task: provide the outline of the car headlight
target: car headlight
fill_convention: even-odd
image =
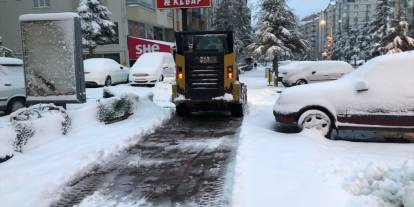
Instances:
[[[142,77],[149,76],[149,74],[143,73],[134,73],[133,76],[136,77]]]

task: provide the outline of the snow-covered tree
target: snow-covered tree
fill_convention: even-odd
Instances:
[[[78,9],[76,10],[81,18],[82,36],[82,43],[85,48],[88,48],[90,53],[92,54],[94,50],[98,45],[102,45],[107,44],[113,42],[117,39],[115,29],[115,24],[110,21],[110,11],[102,4],[100,0],[80,0]]]
[[[343,48],[345,47],[345,44],[347,40],[348,36],[347,32],[341,32],[343,33],[338,33],[334,35],[335,37],[332,50],[332,54],[330,58],[333,60],[343,60],[344,54]]]
[[[374,19],[375,20],[371,22],[370,27],[370,32],[372,35],[372,42],[370,52],[373,57],[383,54],[383,52],[381,51],[384,46],[384,38],[386,38],[389,25],[389,21],[391,17],[392,13],[392,5],[390,1],[391,0],[377,0],[376,14]]]
[[[392,21],[392,25],[391,26],[387,31],[386,35],[383,39],[381,46],[383,46],[379,48],[380,52],[385,53],[397,53],[410,50],[414,50],[414,39],[409,36],[407,34],[409,26],[406,20],[405,19],[405,14],[401,8],[400,9],[401,5],[396,5],[400,8],[396,8],[398,12],[397,13],[396,18]]]
[[[366,23],[361,26],[358,31],[359,31],[357,39],[358,45],[360,51],[359,56],[359,60],[366,60],[370,59],[371,55],[372,41],[372,36],[370,32],[371,30],[368,23]]]
[[[220,2],[216,9],[216,16],[214,17],[212,25],[215,30],[226,31],[234,31],[235,49],[237,54],[239,58],[243,57],[248,56],[248,50],[245,48],[252,43],[253,35],[253,30],[251,26],[251,11],[243,1],[237,0],[226,0]]]
[[[279,58],[286,58],[291,57],[295,54],[300,53],[305,53],[308,49],[307,42],[302,38],[300,33],[297,28],[297,19],[291,10],[286,4],[286,0],[261,0],[260,3],[261,10],[259,20],[259,29],[256,33],[255,41],[248,47],[253,50],[253,54],[259,58],[265,57],[268,59],[273,60],[273,69],[276,70],[277,68]]]

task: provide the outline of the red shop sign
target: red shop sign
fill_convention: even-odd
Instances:
[[[157,9],[162,9],[181,8],[194,8],[211,7],[211,0],[157,0]]]
[[[164,43],[166,44],[164,44],[159,41],[153,41],[135,37],[129,36],[128,36],[127,40],[128,44],[129,58],[131,60],[137,60],[141,55],[145,53],[156,52],[164,52],[171,53],[172,49],[172,44]]]

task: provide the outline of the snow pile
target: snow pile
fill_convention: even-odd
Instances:
[[[13,156],[14,152],[13,147],[13,142],[15,135],[15,134],[11,128],[0,128],[0,164],[3,160],[4,162],[7,157]]]
[[[400,168],[388,169],[372,164],[363,171],[358,172],[353,176],[347,179],[344,184],[344,188],[349,192],[356,196],[359,196],[356,201],[353,201],[352,206],[367,206],[368,203],[376,205],[369,205],[381,207],[383,206],[392,207],[414,207],[414,161],[403,163]]]
[[[230,102],[234,100],[233,95],[228,93],[225,93],[224,96],[216,97],[212,99],[215,100],[221,100],[223,101]]]

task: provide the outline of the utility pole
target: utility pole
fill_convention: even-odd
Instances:
[[[187,8],[183,8],[181,9],[182,13],[182,27],[183,31],[187,31],[188,29],[187,13]]]

